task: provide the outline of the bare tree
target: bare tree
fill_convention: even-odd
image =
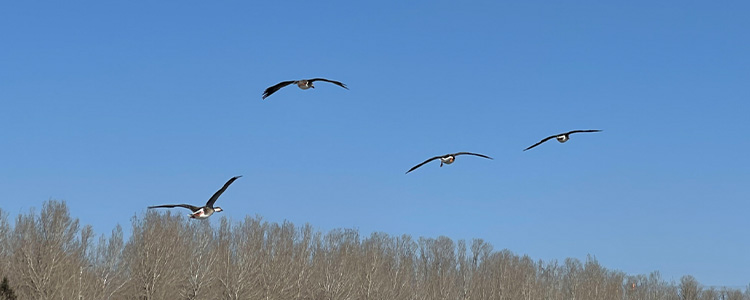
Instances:
[[[689,275],[681,277],[679,289],[680,300],[697,300],[701,290],[697,281],[695,278]]]
[[[566,298],[572,300],[580,300],[585,291],[582,287],[583,272],[583,268],[579,260],[571,258],[566,258],[563,268],[563,287],[565,291]]]
[[[714,287],[710,287],[702,290],[699,297],[700,300],[719,300],[719,294]]]
[[[38,217],[33,210],[27,215],[18,216],[11,240],[12,248],[12,266],[13,274],[17,279],[19,296],[24,299],[76,299],[80,294],[80,266],[84,264],[83,257],[92,231],[87,227],[81,232],[78,220],[70,217],[67,206],[64,202],[51,200],[44,203],[41,213]]]
[[[601,266],[594,256],[588,255],[583,270],[582,276],[584,290],[583,299],[623,299],[623,290],[620,288],[624,278],[624,273],[609,271]]]
[[[184,218],[178,215],[172,215],[169,211],[162,215],[154,211],[148,211],[143,219],[134,218],[131,238],[126,245],[124,251],[124,257],[129,268],[128,272],[131,276],[127,293],[129,296],[147,300],[154,299],[173,299],[179,297],[179,286],[189,265],[185,260],[187,256],[184,250],[187,246],[180,233],[183,227]]]
[[[749,300],[750,288],[743,294],[740,290],[724,288],[704,288],[691,276],[683,276],[678,284],[664,281],[657,271],[647,275],[626,276],[623,272],[606,269],[591,255],[583,263],[570,257],[561,265],[555,260],[546,263],[515,254],[509,250],[493,251],[492,246],[479,239],[474,239],[469,247],[463,239],[456,242],[446,237],[413,239],[407,235],[392,237],[384,233],[374,233],[362,240],[357,230],[339,229],[323,233],[315,231],[308,223],[299,228],[290,222],[270,223],[250,216],[234,224],[224,217],[216,230],[206,221],[190,221],[179,215],[149,211],[142,218],[134,217],[132,234],[126,242],[121,227],[116,227],[108,237],[103,235],[94,244],[92,227],[79,227],[78,220],[72,219],[64,202],[47,201],[39,215],[33,211],[18,216],[14,227],[10,226],[4,213],[0,210],[0,275],[9,277],[0,286],[0,299],[87,299],[380,299],[399,300],[454,299],[586,300],[590,299],[687,300]]]
[[[415,270],[415,258],[418,245],[409,235],[403,235],[402,236],[391,239],[384,259],[388,269],[385,275],[387,280],[387,284],[383,286],[382,295],[380,299],[391,299],[395,300],[406,299],[412,299],[414,291],[414,283],[416,279]]]
[[[471,281],[473,277],[473,273],[474,269],[471,260],[467,255],[467,249],[465,240],[459,240],[457,244],[456,254],[457,254],[457,279],[456,285],[458,289],[458,299],[469,299],[470,295]]]
[[[213,230],[208,222],[190,222],[181,230],[182,241],[190,241],[183,243],[186,256],[183,259],[186,270],[184,274],[187,276],[187,280],[181,281],[179,285],[180,297],[186,299],[208,299],[212,293],[209,289],[213,282],[218,257],[212,253],[215,243]]]
[[[227,218],[222,217],[218,234],[216,238],[217,242],[215,254],[218,259],[218,267],[217,278],[219,282],[219,289],[222,295],[221,299],[262,299],[262,293],[259,287],[261,279],[261,266],[264,259],[263,248],[267,224],[262,222],[261,218],[254,218],[247,217],[233,228]]]
[[[361,244],[361,248],[359,261],[360,269],[359,276],[358,299],[406,299],[408,296],[408,288],[412,264],[411,263],[412,254],[407,254],[408,258],[404,255],[403,251],[409,251],[408,246],[408,242],[402,238],[393,238],[384,233],[373,233],[370,237],[364,240]]]
[[[89,298],[96,299],[112,299],[128,283],[129,279],[125,272],[127,268],[123,259],[124,240],[121,226],[117,225],[112,231],[109,239],[102,235],[93,251],[90,254],[88,259],[91,265],[84,270],[88,275],[88,286],[86,290],[88,290]]]
[[[305,288],[308,284],[311,274],[310,268],[311,242],[314,237],[311,226],[307,225],[298,230],[292,223],[285,221],[282,225],[272,224],[267,227],[266,239],[262,251],[266,259],[261,261],[261,286],[263,290],[263,299],[298,299],[310,296]]]
[[[717,298],[715,299],[728,300],[742,300],[746,299],[742,292],[741,291],[736,289],[732,289],[724,287],[718,292],[717,293]]]
[[[9,259],[11,252],[11,238],[10,234],[12,229],[7,220],[7,216],[0,207],[0,276],[7,276],[9,271]]]
[[[357,269],[356,262],[359,250],[359,235],[357,231],[353,230],[343,230],[337,229],[329,232],[324,236],[321,242],[316,244],[313,257],[315,285],[314,299],[352,299],[356,293],[357,278],[351,274]]]
[[[490,299],[494,294],[494,286],[491,279],[489,265],[488,261],[491,257],[492,253],[492,246],[481,239],[473,239],[471,247],[471,256],[472,278],[468,297],[474,299]]]
[[[458,295],[456,287],[455,289],[457,268],[454,242],[449,238],[442,236],[436,239],[422,238],[419,239],[419,254],[420,268],[423,273],[418,277],[421,281],[420,284],[425,296],[430,299],[456,299]]]
[[[543,299],[563,299],[562,292],[562,282],[559,280],[561,271],[560,267],[555,259],[547,263],[540,260],[537,263],[537,280],[538,290],[537,295]]]

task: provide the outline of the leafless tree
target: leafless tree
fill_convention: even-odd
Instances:
[[[722,288],[717,294],[717,298],[715,299],[728,300],[745,300],[750,299],[750,297],[746,297],[740,290],[727,288]],[[746,294],[750,292],[750,291],[746,290]]]
[[[413,249],[414,245],[408,237],[391,237],[384,233],[374,233],[362,241],[358,257],[358,278],[357,299],[409,299],[410,283],[413,277]]]
[[[112,299],[127,283],[130,280],[125,272],[127,268],[123,260],[123,253],[124,245],[123,234],[121,226],[117,225],[107,240],[103,234],[99,239],[98,243],[90,254],[88,260],[91,263],[83,269],[87,277],[87,287],[83,289],[86,290],[89,296],[87,299]]]
[[[353,270],[357,270],[356,261],[359,250],[359,235],[357,231],[353,230],[343,230],[337,229],[329,232],[323,237],[321,242],[315,244],[313,260],[315,284],[314,299],[352,299],[356,294],[357,277],[353,276]]]
[[[565,291],[566,298],[572,300],[580,300],[585,291],[582,287],[583,271],[583,267],[579,260],[571,258],[566,258],[563,268],[563,287]]]
[[[582,279],[584,283],[582,299],[623,299],[623,293],[621,286],[625,276],[619,272],[608,271],[599,264],[595,257],[588,254],[582,275]]]
[[[452,240],[446,237],[442,236],[436,239],[426,238],[420,238],[418,242],[419,248],[419,258],[418,256],[420,276],[417,276],[417,282],[419,290],[423,293],[421,296],[431,299],[455,299],[459,296],[455,287],[456,281],[457,265],[455,251],[455,246]]]
[[[628,276],[621,272],[606,269],[591,255],[583,262],[569,257],[563,263],[536,261],[525,255],[517,255],[509,250],[493,251],[493,247],[479,238],[468,244],[462,240],[454,241],[446,237],[413,239],[407,235],[393,237],[383,233],[374,233],[362,239],[357,230],[337,229],[322,234],[308,224],[298,227],[290,222],[276,223],[263,221],[261,217],[247,217],[237,223],[223,217],[215,230],[208,221],[189,220],[183,216],[153,211],[132,219],[132,234],[126,241],[121,227],[116,227],[109,236],[102,235],[94,244],[92,227],[79,225],[78,220],[71,218],[64,202],[47,201],[39,215],[32,211],[18,216],[14,227],[8,223],[6,215],[0,209],[0,274],[10,279],[0,289],[0,300],[13,290],[19,299],[293,299],[387,299],[392,300],[469,299],[626,300],[750,300],[750,287],[743,294],[740,290],[725,288],[704,288],[691,276],[683,276],[678,284],[664,281],[658,273]]]
[[[392,299],[397,300],[414,298],[414,284],[416,279],[415,270],[415,258],[418,245],[410,236],[406,235],[401,235],[403,236],[390,238],[388,240],[382,239],[387,245],[382,259],[383,267],[387,269],[382,276],[385,276],[385,283],[382,287],[379,298],[373,299]]]
[[[711,287],[704,289],[700,292],[699,300],[719,300],[719,293],[715,288]]]
[[[699,284],[693,276],[687,275],[681,278],[679,288],[679,294],[681,300],[698,300],[698,297],[701,291]]]
[[[182,299],[209,299],[213,293],[209,290],[213,283],[218,257],[212,253],[215,243],[213,230],[209,222],[198,221],[187,223],[181,232],[185,255],[182,259],[185,267],[185,271],[184,275],[188,278],[179,282],[179,292]]]
[[[468,298],[475,299],[491,299],[495,295],[493,282],[491,279],[490,274],[489,261],[492,255],[492,246],[481,239],[473,239],[471,247],[471,262],[472,274]]]
[[[306,288],[311,275],[310,259],[311,255],[311,242],[314,238],[312,228],[308,224],[298,230],[291,222],[285,222],[281,225],[273,224],[267,226],[266,238],[262,250],[265,259],[261,261],[261,285],[264,299],[298,299],[310,297]]]
[[[7,215],[0,207],[0,276],[7,276],[9,267],[9,259],[11,252],[11,233],[12,229],[7,220]]]
[[[217,237],[217,244],[215,254],[218,260],[218,267],[217,278],[219,282],[219,289],[222,295],[221,299],[263,299],[263,292],[260,287],[262,279],[262,265],[265,259],[263,248],[266,232],[267,223],[263,222],[261,218],[255,218],[247,217],[233,228],[228,219],[222,217]]]
[[[148,211],[143,219],[133,218],[133,226],[132,235],[124,250],[124,256],[130,277],[126,293],[130,297],[147,300],[156,299],[174,299],[179,297],[179,287],[189,264],[186,260],[188,256],[184,250],[188,246],[182,234],[184,218],[179,215],[172,215],[169,211],[162,215],[155,211]]]
[[[85,251],[92,233],[91,228],[87,226],[80,230],[78,220],[70,217],[67,206],[64,202],[51,200],[44,203],[41,213],[38,217],[33,210],[27,215],[18,215],[11,239],[12,251],[11,266],[12,272],[17,281],[17,292],[22,299],[74,299],[79,298],[81,291],[80,266],[84,264]]]

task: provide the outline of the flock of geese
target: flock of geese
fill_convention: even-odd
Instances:
[[[159,208],[170,208],[181,207],[191,210],[190,218],[201,219],[205,219],[209,217],[214,213],[223,211],[222,208],[214,205],[217,200],[220,196],[234,181],[243,176],[236,176],[231,178],[201,207],[188,204],[169,204],[153,206],[149,206],[148,209]],[[305,90],[315,87],[313,82],[318,81],[329,82],[348,90],[347,86],[341,82],[322,78],[283,81],[266,89],[263,93],[262,99],[265,99],[273,94],[282,88],[295,83],[300,89]],[[432,157],[410,168],[406,173],[407,174],[428,163],[435,160],[440,160],[440,168],[445,164],[452,164],[458,155],[468,155],[475,156],[491,160],[491,157],[482,154],[469,152],[458,152]],[[554,138],[561,143],[565,143],[570,139],[570,135],[576,133],[591,133],[600,132],[603,130],[574,130],[549,136],[523,150],[526,151],[536,147],[549,140]]]

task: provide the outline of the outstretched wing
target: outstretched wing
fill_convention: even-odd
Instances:
[[[205,206],[212,207],[221,194],[227,189],[229,185],[231,185],[234,181],[243,176],[235,176],[228,180],[221,189],[216,192],[208,201]]]
[[[335,84],[343,88],[348,89],[348,87],[344,84],[342,82],[331,80],[326,79],[322,78],[316,78],[308,80],[310,82],[319,81],[323,81]]]
[[[554,135],[545,138],[533,145],[523,150],[524,151],[531,149],[549,140],[558,136],[559,135]]]
[[[293,80],[291,81],[284,81],[277,84],[273,86],[267,88],[263,93],[262,99],[263,98],[264,99],[277,91],[282,88],[288,85],[297,82]]]
[[[603,130],[574,130],[567,133],[568,134],[578,133],[595,132],[600,132]]]
[[[200,209],[200,207],[195,206],[187,204],[169,204],[167,205],[149,206],[148,209],[159,208],[169,208],[180,207],[188,209],[192,212],[194,212]]]
[[[482,154],[467,152],[460,152],[458,153],[453,154],[453,156],[464,155],[472,155],[481,157],[489,159],[494,159],[490,157]]]
[[[407,174],[412,171],[431,161],[437,159],[441,158],[443,156],[435,156],[413,167],[406,172],[406,174]]]

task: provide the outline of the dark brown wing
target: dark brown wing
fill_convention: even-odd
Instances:
[[[344,84],[342,82],[330,80],[322,78],[313,78],[315,79],[311,79],[307,80],[310,82],[319,81],[323,81],[335,84],[343,88],[348,89],[348,87]]]
[[[560,135],[554,135],[545,138],[533,145],[523,150],[524,151],[531,149],[549,140],[558,136]]]
[[[293,80],[291,81],[284,81],[277,84],[273,86],[267,88],[263,93],[262,99],[263,98],[264,99],[277,91],[282,88],[288,85],[297,82]]]
[[[458,153],[452,154],[453,156],[464,155],[472,155],[481,157],[489,159],[494,159],[490,157],[482,154],[473,153],[469,152],[460,152]]]
[[[200,209],[200,207],[195,206],[187,204],[170,204],[166,205],[150,206],[149,205],[148,209],[159,208],[169,208],[180,207],[185,208],[191,210],[191,212],[194,212]]]
[[[412,171],[431,161],[437,159],[441,158],[443,156],[435,156],[413,167],[406,172],[406,174],[407,174]]]
[[[603,130],[575,130],[571,131],[565,134],[581,133],[592,132],[600,132]]]
[[[213,208],[213,206],[216,201],[223,192],[227,189],[229,185],[231,185],[234,181],[243,176],[235,176],[228,180],[221,189],[216,192],[208,201],[206,204],[206,206]]]

